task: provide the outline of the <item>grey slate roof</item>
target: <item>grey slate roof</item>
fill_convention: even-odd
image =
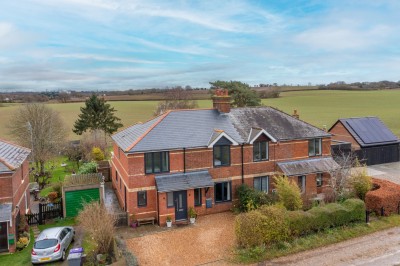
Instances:
[[[214,183],[207,169],[203,171],[199,171],[186,173],[180,173],[161,175],[156,176],[155,178],[158,192],[168,192],[184,190],[192,189],[196,188],[213,187]]]
[[[309,174],[313,173],[326,172],[330,171],[330,170],[339,168],[339,165],[330,157],[323,158],[317,158],[301,160],[285,162],[278,162],[277,164],[286,176],[293,176]]]
[[[377,117],[357,117],[359,118],[354,118],[338,119],[354,138],[358,143],[361,147],[365,147],[386,144],[398,143],[400,141],[381,120]]]
[[[26,160],[30,153],[30,150],[26,148],[1,140],[0,141],[0,172],[3,171],[12,171],[19,167],[22,163]]]
[[[117,145],[127,152],[140,152],[186,148],[207,147],[211,139],[217,137],[216,129],[221,130],[238,143],[246,143],[252,127],[264,129],[266,131],[277,140],[303,139],[330,136],[330,134],[307,123],[294,118],[287,114],[270,107],[252,107],[231,109],[231,113],[222,113],[214,109],[174,110],[143,124],[133,125],[112,136]]]
[[[11,217],[12,209],[12,203],[1,203],[0,206],[0,222],[10,221]]]

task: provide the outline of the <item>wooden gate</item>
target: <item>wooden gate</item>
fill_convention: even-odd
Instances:
[[[63,218],[63,213],[62,200],[58,203],[39,203],[39,212],[37,213],[26,214],[28,224],[31,225],[35,224],[39,224],[40,225],[45,224],[46,220],[48,220],[58,218]]]

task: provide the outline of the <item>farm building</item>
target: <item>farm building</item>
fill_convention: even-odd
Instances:
[[[329,129],[329,133],[333,134],[332,139],[333,142],[338,141],[351,143],[351,150],[354,151],[359,160],[369,165],[381,164],[399,161],[400,153],[400,142],[397,136],[395,136],[387,126],[377,117],[361,117],[357,118],[352,118],[340,119]]]

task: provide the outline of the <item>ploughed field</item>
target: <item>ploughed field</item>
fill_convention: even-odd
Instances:
[[[400,90],[353,91],[328,91],[312,90],[310,91],[300,91],[282,92],[280,98],[262,100],[263,104],[274,107],[291,114],[295,108],[297,109],[301,119],[314,125],[321,128],[325,125],[329,129],[338,118],[366,116],[379,116],[397,136],[400,136]],[[125,128],[126,127],[140,121],[144,122],[152,118],[158,101],[108,101],[117,110],[116,115],[121,118]],[[59,112],[64,120],[70,132],[69,139],[79,139],[72,131],[73,123],[77,118],[84,103],[53,103],[47,105]],[[13,139],[8,134],[7,124],[11,123],[10,118],[20,104],[4,104],[0,109],[0,138],[9,139]],[[199,108],[211,108],[212,104],[211,100],[198,100]]]

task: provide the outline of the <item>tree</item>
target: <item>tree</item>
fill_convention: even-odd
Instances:
[[[63,103],[67,103],[71,98],[70,94],[69,94],[65,92],[61,92],[59,93],[57,98],[59,102]]]
[[[210,82],[211,86],[212,85],[211,89],[212,93],[216,88],[222,88],[227,89],[229,94],[233,100],[233,105],[237,107],[256,106],[261,105],[261,100],[259,96],[255,91],[251,89],[249,85],[238,81],[214,81],[216,82]]]
[[[291,211],[301,209],[303,205],[303,203],[301,197],[301,193],[300,189],[297,185],[293,180],[289,180],[287,177],[283,176],[274,176],[275,187],[278,195],[279,200],[283,205],[286,209]]]
[[[85,107],[80,107],[81,113],[78,118],[75,122],[73,132],[79,135],[88,130],[93,131],[99,129],[103,131],[106,135],[110,135],[115,132],[121,127],[124,126],[120,123],[120,119],[114,115],[115,109],[108,104],[106,102],[103,98],[98,98],[94,93],[90,98],[85,101]]]
[[[190,91],[186,90],[179,86],[168,90],[165,94],[165,101],[163,101],[159,102],[154,113],[156,115],[160,115],[164,113],[169,110],[180,109],[193,109],[198,107],[197,102],[192,98],[192,94]]]
[[[34,103],[21,106],[15,113],[10,120],[10,134],[15,137],[19,144],[32,149],[32,158],[39,170],[39,175],[43,176],[45,172],[45,162],[55,155],[57,155],[60,148],[64,146],[67,135],[66,127],[60,116],[57,112],[43,104]]]

